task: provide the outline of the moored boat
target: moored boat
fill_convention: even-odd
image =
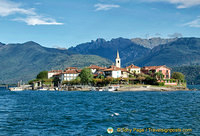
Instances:
[[[107,91],[118,91],[116,90],[120,87],[118,86],[110,86],[106,89],[104,90]]]
[[[10,87],[9,90],[12,91],[22,91],[25,90],[21,87]]]

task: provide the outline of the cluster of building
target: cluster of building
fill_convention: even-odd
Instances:
[[[98,77],[100,75],[104,75],[105,77],[120,78],[128,78],[130,74],[132,75],[144,73],[144,74],[148,74],[150,73],[155,74],[156,72],[160,72],[165,76],[162,78],[166,79],[170,79],[171,77],[171,69],[165,66],[166,65],[158,66],[151,66],[139,67],[132,64],[131,65],[124,68],[121,68],[121,60],[119,56],[119,52],[117,50],[117,54],[116,61],[115,65],[111,65],[110,67],[101,67],[96,65],[92,65],[88,67],[91,71],[94,76],[94,77]],[[64,70],[53,70],[48,72],[48,78],[51,78],[55,76],[60,77],[58,78],[62,81],[69,81],[73,80],[77,78],[81,72],[81,69],[79,69],[75,67],[69,67]]]

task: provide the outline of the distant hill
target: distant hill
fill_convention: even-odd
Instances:
[[[110,40],[112,41],[107,41],[103,39],[97,39],[96,41],[92,41],[87,43],[85,43],[75,46],[77,47],[72,47],[68,49],[71,52],[82,54],[93,55],[97,55],[108,59],[114,62],[116,57],[116,53],[118,49],[119,50],[121,61],[122,61],[122,65],[126,63],[137,59],[143,57],[150,52],[150,49],[137,44],[132,42],[130,39],[121,38],[118,38],[114,39]]]
[[[129,39],[121,38],[116,38],[109,41],[102,39],[85,43],[72,47],[67,50],[63,48],[62,49],[48,48],[42,46],[34,42],[28,42],[21,44],[7,44],[0,43],[0,83],[13,83],[17,81],[22,79],[26,81],[34,78],[38,72],[43,70],[60,69],[70,66],[82,67],[87,66],[91,64],[96,64],[102,66],[108,65],[112,64],[115,60],[117,50],[119,50],[121,61],[122,59],[122,66],[126,66],[132,63],[139,66],[158,65],[166,65],[170,67],[175,67],[195,65],[200,65],[200,38],[183,38],[171,39],[165,40],[157,38],[146,40],[139,40],[144,42],[137,42],[137,44]],[[149,49],[154,46],[156,46],[152,49]],[[190,69],[187,69],[189,73]],[[161,43],[161,45],[157,44]]]
[[[199,65],[200,63],[200,38],[180,38],[172,42],[167,43],[167,44],[157,46],[152,49],[149,54],[148,54],[144,57],[136,61],[128,62],[130,63],[134,63],[140,66],[149,65],[161,65],[174,66],[193,65]]]
[[[92,64],[96,64],[101,66],[104,65],[108,65],[112,64],[112,62],[106,59],[93,55],[82,55],[70,53],[69,51],[65,50],[50,48],[46,48],[36,43],[31,41],[32,42],[28,42],[21,44],[7,44],[9,45],[0,44],[0,83],[15,83],[20,80],[27,81],[34,78],[40,71],[44,70],[59,69],[63,69],[70,66],[80,67],[84,67]]]
[[[180,72],[184,74],[186,78],[187,84],[193,85],[194,84],[199,84],[200,86],[200,66],[183,66],[179,67],[172,67],[172,72]]]
[[[160,45],[170,43],[168,42],[172,42],[178,39],[176,38],[168,39],[164,39],[159,37],[155,37],[155,38],[146,39],[138,38],[132,38],[131,41],[134,42],[134,43],[145,47],[148,48],[152,49],[153,48]]]

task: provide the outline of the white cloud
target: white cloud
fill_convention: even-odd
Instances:
[[[23,15],[27,15],[26,16],[25,18],[21,18],[13,19],[15,21],[21,21],[25,22],[29,25],[61,25],[64,23],[59,23],[54,20],[55,19],[50,18],[42,17],[37,13],[35,12],[33,8],[27,9],[21,7],[23,6],[19,3],[14,2],[9,0],[0,0],[0,16],[4,17],[7,16],[14,14],[16,14],[17,17],[17,14]]]
[[[109,10],[113,8],[119,8],[120,6],[119,5],[109,4],[103,4],[97,3],[99,4],[95,4],[94,6],[96,9],[96,11],[105,10],[103,11]]]
[[[13,20],[16,21],[21,21],[27,23],[29,25],[34,25],[32,26],[39,25],[63,25],[63,23],[59,23],[54,20],[54,19],[42,17],[40,16],[29,16],[26,18],[17,18]]]
[[[20,8],[21,4],[6,0],[0,0],[0,16],[7,16],[13,14],[19,13],[22,14],[33,15],[35,14],[34,9],[28,9]]]
[[[188,8],[194,6],[200,5],[200,0],[144,0],[142,1],[153,2],[168,2],[172,4],[176,4],[178,6],[176,7],[180,9],[183,8]]]
[[[185,26],[193,27],[200,28],[200,16],[198,16],[197,19],[194,20],[190,22],[184,24],[184,26]]]

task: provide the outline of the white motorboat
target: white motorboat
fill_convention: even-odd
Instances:
[[[101,87],[93,87],[92,86],[91,91],[103,91],[105,90]]]
[[[104,91],[118,91],[116,90],[120,87],[118,86],[110,86]]]
[[[25,90],[21,87],[12,87],[8,89],[11,91],[21,91]]]
[[[41,91],[47,91],[49,89],[45,88],[41,88],[37,90]]]

